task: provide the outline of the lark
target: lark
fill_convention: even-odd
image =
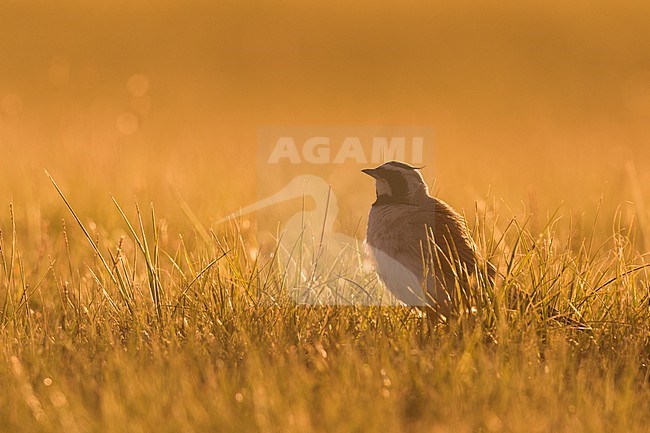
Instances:
[[[489,279],[493,282],[496,270],[490,263],[483,260],[478,252],[462,216],[444,201],[429,195],[428,187],[418,168],[392,160],[374,169],[361,170],[375,179],[376,189],[376,199],[370,210],[366,241],[376,262],[377,273],[389,291],[405,304],[426,308],[434,317],[447,319],[454,313],[459,294],[472,289],[471,277],[481,269],[486,269]]]

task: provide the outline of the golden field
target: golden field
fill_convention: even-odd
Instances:
[[[650,421],[650,278],[646,267],[650,248],[650,29],[650,5],[640,2],[390,2],[96,2],[64,1],[45,4],[8,0],[0,5],[0,283],[0,432],[408,431],[451,432],[646,432]],[[262,212],[225,225],[218,222],[229,213],[258,199],[265,166],[259,164],[258,131],[265,126],[390,127],[431,127],[436,138],[426,153],[424,175],[436,194],[464,213],[480,249],[497,264],[503,276],[495,288],[481,287],[466,301],[474,308],[445,326],[430,327],[423,316],[405,307],[299,306],[286,297],[285,268],[271,256],[257,253],[263,228],[277,223]],[[338,230],[362,241],[374,190],[356,163],[327,167],[331,176],[356,187],[338,191]],[[372,274],[351,269],[369,288],[377,284]],[[298,198],[282,206],[300,206]]]

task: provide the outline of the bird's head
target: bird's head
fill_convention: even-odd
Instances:
[[[388,203],[413,203],[418,201],[422,197],[428,195],[428,188],[418,168],[398,161],[391,161],[372,169],[365,169],[361,171],[375,178],[377,199],[377,204]]]

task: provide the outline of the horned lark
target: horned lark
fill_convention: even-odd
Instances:
[[[473,241],[460,214],[443,201],[430,196],[427,185],[418,169],[401,162],[391,161],[373,169],[361,170],[375,179],[377,198],[370,210],[366,242],[375,258],[378,274],[388,289],[405,304],[428,308],[438,315],[449,317],[459,292],[470,288],[470,277],[482,265]],[[488,263],[487,268],[490,279],[494,278],[495,268]]]

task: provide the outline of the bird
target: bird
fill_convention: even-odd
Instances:
[[[496,268],[481,257],[462,216],[444,201],[430,195],[428,187],[420,171],[421,167],[415,167],[400,161],[389,161],[375,168],[365,169],[361,171],[375,179],[376,199],[370,210],[365,242],[374,258],[377,273],[388,290],[403,303],[425,309],[433,321],[448,320],[458,305],[459,292],[471,290],[471,276],[485,268],[490,282],[494,282]]]

